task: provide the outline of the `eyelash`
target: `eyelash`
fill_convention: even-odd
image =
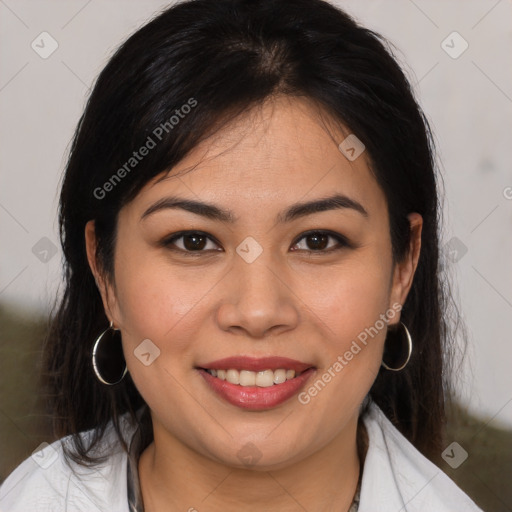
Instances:
[[[346,237],[340,234],[327,230],[311,230],[302,234],[293,244],[294,247],[296,245],[305,238],[314,234],[319,235],[325,235],[336,240],[338,245],[333,248],[316,250],[304,249],[298,249],[295,251],[306,251],[310,253],[319,254],[331,253],[345,248],[349,248],[353,247]],[[194,251],[178,248],[174,246],[174,242],[184,237],[184,236],[192,234],[202,236],[218,245],[220,245],[213,237],[202,231],[197,231],[189,230],[176,233],[164,239],[160,243],[160,245],[170,250],[181,253],[187,256],[194,256],[209,251],[207,250],[200,250]]]

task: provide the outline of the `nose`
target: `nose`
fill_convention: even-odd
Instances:
[[[253,263],[248,263],[241,258],[236,256],[232,271],[229,275],[227,284],[224,289],[225,293],[217,312],[217,320],[220,328],[225,331],[238,332],[248,337],[255,338],[264,338],[273,333],[284,332],[295,328],[300,318],[299,306],[300,300],[294,292],[292,281],[286,269],[286,264],[277,265],[269,251],[264,251]]]

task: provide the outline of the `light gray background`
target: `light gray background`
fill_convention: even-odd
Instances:
[[[458,294],[468,329],[468,354],[463,373],[457,376],[461,399],[470,409],[498,426],[512,427],[512,342],[510,332],[512,312],[512,172],[510,147],[512,143],[512,4],[510,0],[435,1],[405,0],[353,0],[336,2],[364,24],[386,36],[394,44],[435,131],[446,189],[443,246],[450,241],[453,271],[458,283]],[[47,310],[60,280],[60,250],[53,256],[37,248],[45,236],[58,247],[56,215],[58,186],[70,141],[90,87],[116,46],[169,2],[155,1],[0,0],[0,148],[0,300],[12,302],[30,311]],[[30,46],[44,30],[58,42],[58,50],[44,60]],[[455,60],[443,50],[442,41],[452,53],[461,49],[463,42],[450,34],[456,30],[470,47]]]

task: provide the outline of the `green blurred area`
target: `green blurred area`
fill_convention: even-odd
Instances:
[[[51,423],[44,400],[40,393],[39,374],[41,349],[47,326],[47,319],[30,316],[0,302],[0,483],[22,461],[29,456],[43,442],[51,443],[55,439],[51,432]],[[484,420],[478,419],[468,414],[463,408],[456,406],[450,411],[450,419],[448,427],[448,445],[455,441],[467,451],[470,456],[455,470],[443,461],[438,465],[453,480],[486,512],[512,512],[512,432],[494,428]]]
[[[39,376],[41,347],[45,336],[47,320],[39,317],[29,316],[25,313],[5,304],[0,303],[0,481],[4,480],[9,473],[37,447],[43,442],[50,442],[54,440],[51,434],[51,427],[43,399],[39,392],[40,385]]]

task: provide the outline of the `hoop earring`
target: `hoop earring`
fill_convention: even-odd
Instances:
[[[113,335],[120,330],[113,327],[113,322],[111,321],[109,327],[99,335],[94,344],[92,354],[92,363],[94,372],[99,381],[104,384],[111,386],[117,384],[122,381],[127,372],[127,367],[122,352],[122,345],[120,342],[121,338]],[[100,343],[109,331],[114,339],[100,350]],[[123,361],[120,366],[119,362],[121,358]],[[115,338],[119,340],[116,342]]]
[[[411,336],[407,328],[403,322],[399,322],[403,328],[405,332],[408,348],[408,354],[406,359],[404,363],[400,366],[396,368],[395,368],[388,366],[382,359],[381,365],[388,370],[393,371],[399,371],[403,369],[408,363],[410,359],[412,352],[412,341]]]

